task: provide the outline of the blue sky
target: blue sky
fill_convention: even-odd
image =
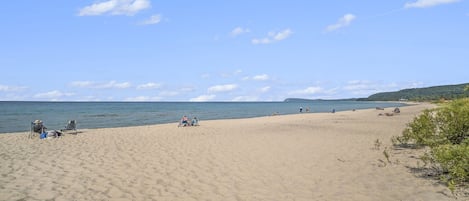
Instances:
[[[50,0],[46,1],[17,0],[2,2],[0,9],[0,64],[3,76],[0,82],[0,100],[55,101],[281,101],[288,97],[333,99],[342,98],[365,97],[378,92],[399,90],[406,88],[465,83],[469,82],[469,5],[465,0],[340,1],[336,0],[322,1],[293,0],[255,1],[240,0],[232,1],[83,0],[77,1]]]

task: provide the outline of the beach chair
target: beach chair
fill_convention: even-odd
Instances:
[[[75,136],[77,133],[77,124],[76,120],[70,120],[67,125],[66,125],[64,129],[60,130],[63,132],[68,131],[74,131]]]
[[[46,128],[41,120],[36,120],[32,122],[31,121],[30,129],[30,133],[28,137],[29,139],[30,137],[30,139],[34,137],[36,133],[39,134],[40,134],[44,133],[47,128]]]

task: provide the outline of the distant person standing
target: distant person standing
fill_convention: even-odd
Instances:
[[[302,106],[301,108],[300,106],[299,112],[301,113],[303,110]]]

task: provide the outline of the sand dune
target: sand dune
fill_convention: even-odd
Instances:
[[[390,150],[392,164],[387,163],[383,153],[384,147],[391,147],[390,137],[401,133],[407,123],[422,110],[433,106],[424,104],[401,108],[402,114],[389,117],[377,115],[384,111],[370,110],[350,111],[331,114],[304,114],[231,120],[201,121],[198,127],[177,127],[177,123],[149,126],[82,130],[78,135],[67,135],[58,139],[27,139],[26,133],[0,135],[0,200],[159,200],[204,201],[208,200],[239,201],[264,200],[268,201],[355,200],[455,200],[450,191],[436,180],[419,177],[411,169],[418,166],[418,150]],[[376,139],[383,143],[377,150],[374,144]]]

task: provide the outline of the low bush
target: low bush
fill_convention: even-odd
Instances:
[[[401,136],[394,138],[393,141],[403,145],[412,145],[418,147],[428,146],[431,150],[429,154],[421,157],[424,162],[433,166],[441,175],[442,180],[447,183],[452,191],[455,185],[463,185],[469,183],[469,98],[465,98],[452,101],[432,110],[426,110],[407,125]]]

